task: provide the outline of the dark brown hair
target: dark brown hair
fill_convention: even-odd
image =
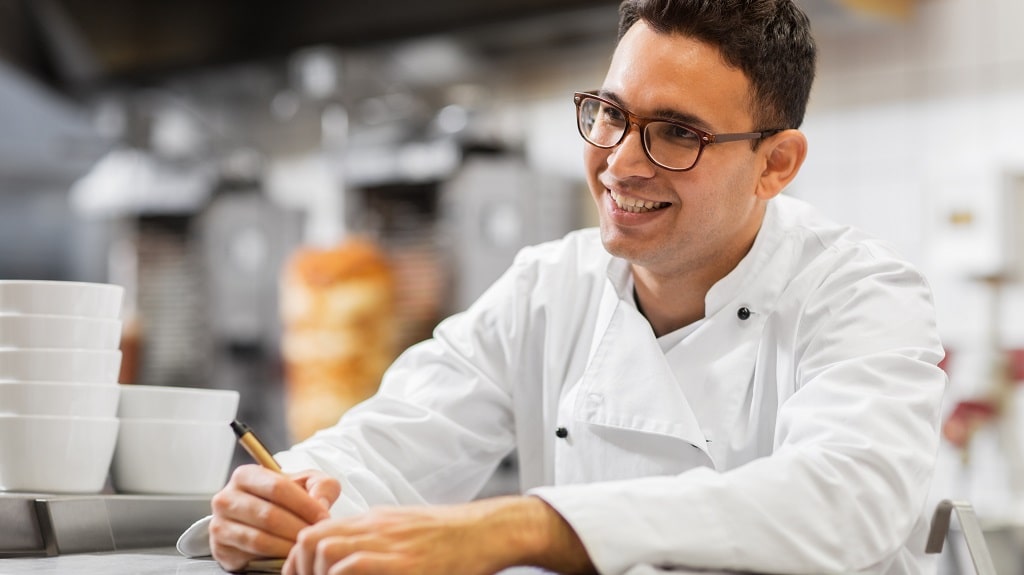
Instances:
[[[620,6],[619,40],[637,20],[644,20],[655,32],[681,34],[716,47],[721,53],[726,63],[741,70],[751,83],[755,129],[798,128],[802,123],[815,73],[816,49],[806,14],[791,0],[624,0]]]

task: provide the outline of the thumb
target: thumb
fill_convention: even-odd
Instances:
[[[310,496],[317,501],[328,511],[340,496],[341,492],[341,486],[339,481],[335,478],[323,473],[314,473],[306,480],[306,489]]]

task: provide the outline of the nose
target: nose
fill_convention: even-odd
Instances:
[[[622,141],[609,154],[607,161],[609,174],[619,179],[624,179],[630,177],[652,177],[656,171],[656,167],[649,159],[643,147],[642,132],[638,125],[634,122],[629,125]]]

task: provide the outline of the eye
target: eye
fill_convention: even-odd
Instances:
[[[699,136],[691,130],[683,126],[675,124],[667,124],[666,136],[673,140],[681,140],[679,141],[687,140],[694,141],[699,139]]]
[[[650,135],[653,139],[668,145],[675,146],[695,147],[699,146],[700,136],[692,130],[682,125],[668,122],[652,122],[648,128]]]
[[[623,125],[626,121],[626,115],[622,110],[616,107],[605,104],[602,104],[599,114],[599,117],[602,122],[615,125]]]

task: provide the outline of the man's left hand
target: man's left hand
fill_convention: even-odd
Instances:
[[[361,575],[370,573],[384,575],[490,575],[510,566],[526,564],[564,568],[563,572],[590,572],[593,568],[579,540],[560,516],[544,502],[534,497],[503,497],[452,506],[412,507],[380,507],[356,517],[323,521],[302,530],[284,566],[283,575]]]

